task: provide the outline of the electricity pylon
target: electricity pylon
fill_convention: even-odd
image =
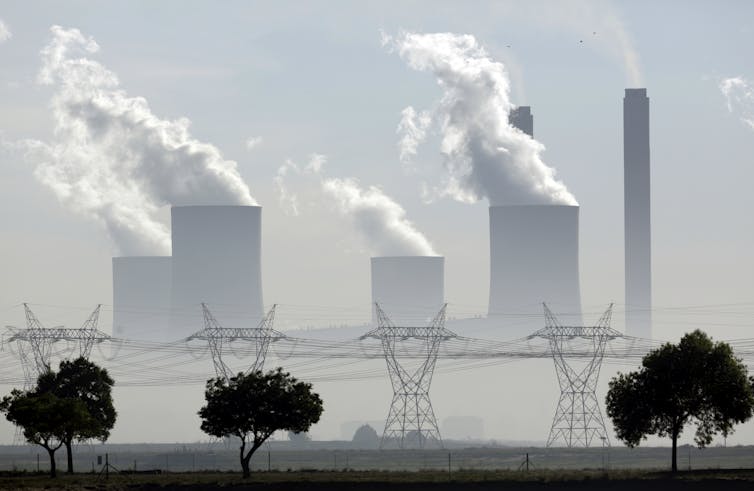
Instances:
[[[424,448],[427,442],[434,442],[442,448],[442,440],[429,396],[429,391],[441,341],[457,336],[456,334],[444,328],[446,307],[445,304],[428,326],[416,327],[395,326],[378,304],[375,302],[376,316],[379,326],[360,338],[373,338],[381,341],[394,394],[379,447],[397,443],[399,448],[418,445],[419,448]],[[420,360],[419,366],[412,370],[405,368],[400,360],[403,356]],[[418,349],[401,350],[401,344],[411,340],[419,341]]]
[[[204,329],[188,337],[186,341],[195,340],[207,341],[213,362],[216,376],[227,380],[234,375],[233,371],[225,362],[223,358],[225,351],[231,342],[240,341],[250,343],[253,350],[250,354],[254,357],[252,362],[247,372],[262,370],[270,343],[285,338],[285,335],[273,329],[276,306],[275,304],[264,317],[256,328],[225,328],[221,326],[211,313],[206,304],[202,303],[204,322]]]
[[[89,358],[94,344],[109,340],[109,336],[97,330],[99,316],[101,305],[98,305],[79,329],[69,329],[61,326],[52,328],[45,328],[37,318],[28,305],[24,303],[26,322],[26,329],[9,327],[11,333],[7,340],[8,343],[15,342],[24,373],[25,389],[29,389],[40,374],[50,370],[54,344],[60,341],[74,342],[77,348],[79,357]],[[63,357],[68,357],[66,352]]]
[[[593,441],[601,441],[603,446],[610,445],[599,403],[595,393],[606,345],[612,339],[623,337],[622,333],[610,328],[612,303],[593,327],[562,326],[544,303],[545,327],[527,338],[541,337],[548,340],[553,357],[560,390],[560,396],[547,442],[547,448],[561,442],[568,447],[590,447]],[[574,366],[577,359],[582,363],[578,366]]]

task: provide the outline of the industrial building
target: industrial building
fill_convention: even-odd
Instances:
[[[134,256],[130,257],[112,257],[113,293],[113,336],[123,338],[159,342],[168,341],[166,328],[168,323],[170,311],[172,270],[172,258],[168,256]]]
[[[651,315],[652,302],[651,253],[651,194],[649,120],[649,99],[645,88],[625,89],[623,105],[624,155],[624,205],[625,279],[626,333],[632,336],[650,338],[652,334]]]

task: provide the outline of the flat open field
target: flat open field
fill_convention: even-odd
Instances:
[[[489,447],[463,447],[457,444],[445,450],[373,450],[350,448],[343,442],[312,442],[297,448],[282,442],[273,442],[257,451],[252,460],[252,470],[295,471],[307,470],[328,471],[410,471],[429,470],[452,471],[467,470],[514,471],[524,467],[527,453],[530,470],[563,469],[584,470],[670,470],[670,447],[642,447],[631,449],[625,447],[593,448]],[[162,472],[239,471],[238,449],[234,446],[219,442],[212,445],[206,444],[109,444],[77,445],[74,450],[74,467],[77,472],[98,472],[102,467],[107,453],[111,465],[120,470],[158,470]],[[741,469],[754,468],[754,446],[710,447],[702,450],[682,445],[679,449],[678,467],[683,470],[714,469]],[[38,446],[0,446],[0,471],[45,471],[49,468],[46,452]],[[57,454],[58,469],[65,465],[65,452],[61,449]]]
[[[406,472],[342,471],[256,472],[246,481],[237,474],[225,473],[169,473],[156,475],[130,474],[111,474],[107,480],[104,475],[92,474],[63,475],[54,480],[38,475],[0,475],[0,489],[61,489],[78,490],[91,489],[114,490],[195,490],[216,488],[282,490],[326,489],[347,490],[385,490],[390,489],[425,490],[454,490],[459,489],[488,490],[496,489],[527,490],[544,489],[635,490],[650,491],[655,490],[670,491],[678,489],[733,490],[753,489],[754,483],[754,470],[683,471],[674,477],[665,472],[615,471],[548,471],[457,471],[449,476],[447,472],[431,471]]]
[[[76,475],[70,476],[64,474],[65,454],[62,449],[57,455],[59,478],[51,481],[45,474],[49,465],[45,453],[35,446],[0,446],[0,489],[204,489],[229,486],[235,489],[344,489],[377,490],[387,489],[436,490],[467,488],[478,490],[493,489],[635,489],[640,486],[642,491],[684,489],[754,489],[754,446],[713,447],[702,450],[686,446],[679,448],[679,476],[668,474],[670,449],[663,447],[569,449],[565,448],[477,447],[465,448],[459,445],[443,450],[371,450],[351,448],[344,442],[311,442],[298,449],[283,442],[274,442],[256,453],[252,461],[253,475],[250,480],[241,480],[237,449],[224,443],[206,444],[79,445],[74,449]],[[112,467],[107,478],[101,472],[106,456]],[[529,457],[529,472],[525,462],[527,453]]]

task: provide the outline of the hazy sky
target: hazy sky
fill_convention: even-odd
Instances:
[[[446,256],[446,294],[452,314],[462,316],[486,312],[488,285],[488,192],[448,192],[447,134],[435,124],[427,127],[424,141],[406,144],[407,106],[416,110],[411,135],[423,132],[430,112],[441,119],[459,108],[442,104],[449,81],[431,67],[420,66],[396,44],[405,32],[469,35],[507,72],[511,105],[532,105],[537,154],[580,204],[581,276],[585,317],[594,316],[612,300],[623,310],[622,101],[624,87],[648,87],[651,118],[655,336],[671,340],[698,326],[720,339],[751,337],[754,306],[754,164],[754,65],[754,5],[749,2],[558,1],[494,2],[222,2],[0,2],[0,214],[0,321],[23,326],[22,302],[30,302],[48,324],[79,325],[96,303],[105,304],[101,328],[111,330],[111,257],[126,247],[138,252],[163,248],[170,212],[165,202],[216,201],[218,188],[230,182],[232,202],[262,204],[264,301],[280,303],[279,327],[356,323],[369,319],[369,254],[405,247]],[[100,125],[106,138],[94,147],[76,124],[60,120],[79,108],[87,93],[69,92],[64,81],[83,73],[116,75],[86,82],[111,91],[99,105],[117,111],[119,102],[138,106],[129,114],[106,112],[118,125]],[[61,187],[54,158],[80,163],[83,155],[108,164],[126,159],[134,166],[105,176],[98,171],[87,188]],[[201,152],[194,167],[224,184],[202,178],[191,184],[175,161],[161,159],[156,173],[138,166],[146,158],[185,144]],[[53,25],[81,30],[83,48],[95,40],[100,50],[68,57],[55,51]],[[122,236],[130,221],[143,225],[152,238],[142,243]],[[505,437],[504,425],[489,421],[490,436]],[[81,56],[98,65],[65,65]],[[382,229],[398,235],[380,246]],[[334,418],[322,435],[338,434]],[[545,439],[532,430],[515,438]],[[356,214],[382,226],[363,227]],[[69,171],[79,174],[92,171],[87,165]],[[752,426],[741,433],[754,443]],[[148,192],[129,185],[133,176]],[[461,405],[446,413],[468,414]],[[382,408],[366,419],[382,419]],[[615,326],[622,329],[622,315],[615,315]],[[484,99],[472,112],[489,107]]]

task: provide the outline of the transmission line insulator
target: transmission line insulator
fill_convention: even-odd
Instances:
[[[441,342],[447,339],[456,337],[455,333],[444,328],[446,307],[445,304],[428,326],[418,327],[407,327],[395,326],[378,304],[374,303],[378,327],[360,338],[373,338],[381,341],[389,375],[393,390],[393,396],[379,448],[397,444],[399,448],[415,447],[424,448],[430,443],[443,447],[442,440],[429,395],[430,386]],[[414,370],[407,370],[400,361],[399,344],[410,340],[420,340],[420,352],[412,355],[420,357],[421,364]]]
[[[545,316],[545,327],[528,337],[540,337],[548,340],[553,358],[560,391],[560,395],[547,443],[547,447],[556,446],[560,444],[570,447],[589,447],[597,440],[606,446],[610,445],[608,436],[596,394],[596,387],[606,346],[609,340],[624,337],[621,333],[611,328],[612,303],[601,317],[596,326],[588,327],[562,326],[547,306],[543,304]]]

